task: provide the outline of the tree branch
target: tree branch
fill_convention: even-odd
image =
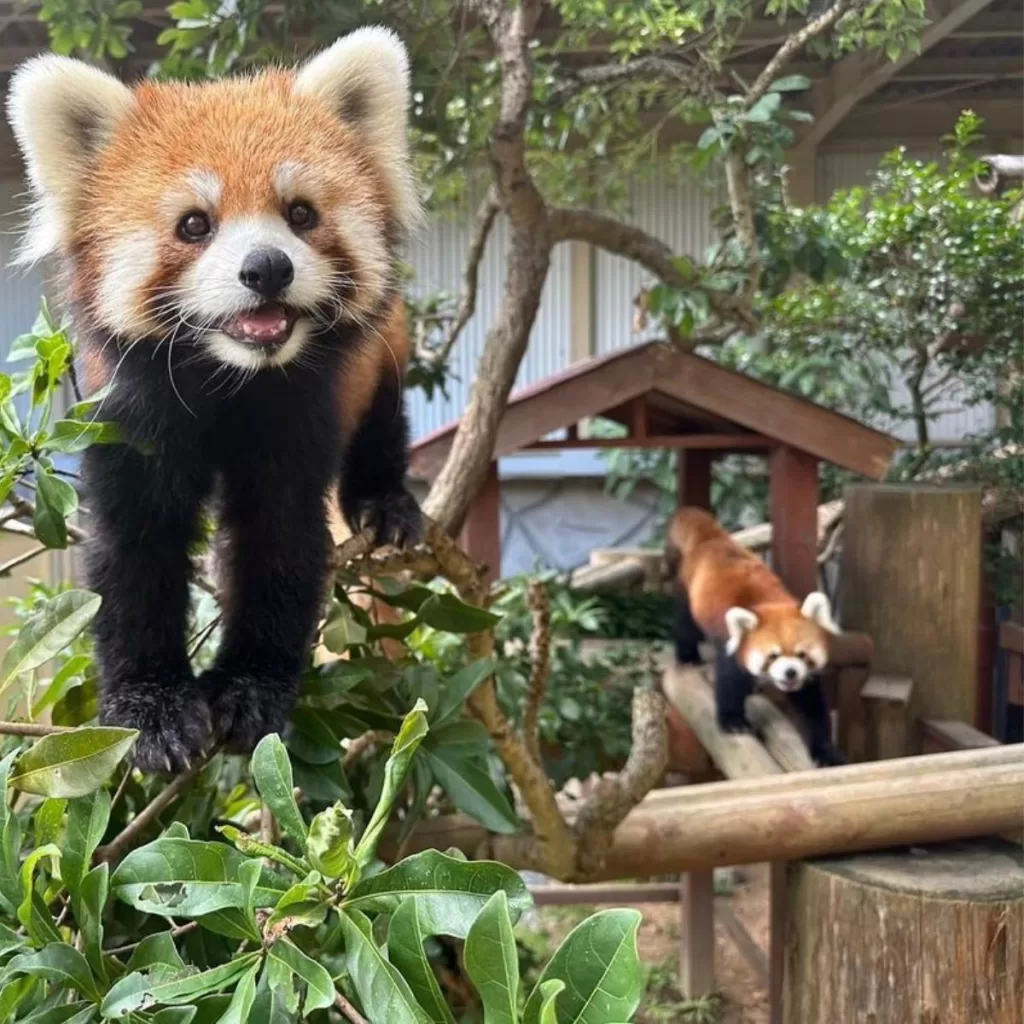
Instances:
[[[523,736],[530,754],[538,765],[543,765],[539,742],[538,719],[546,690],[550,664],[551,640],[551,615],[550,602],[546,588],[540,580],[532,580],[529,585],[528,602],[532,613],[533,623],[530,640],[530,651],[531,671],[523,722]]]
[[[53,726],[35,723],[0,721],[0,735],[4,735],[28,737],[42,737],[74,730],[66,727]]]
[[[431,360],[439,364],[446,362],[458,337],[475,312],[478,292],[479,269],[494,222],[500,207],[496,190],[491,187],[477,209],[472,222],[470,243],[463,270],[463,290],[456,310],[456,314],[445,335],[444,339],[436,351],[430,355]]]
[[[696,98],[708,103],[714,98],[714,89],[707,75],[693,66],[666,56],[656,55],[645,55],[624,63],[615,63],[565,70],[568,80],[553,91],[552,102],[561,102],[583,88],[592,87],[612,86],[635,81],[663,81],[668,84],[682,88]]]
[[[750,110],[765,94],[782,69],[807,43],[821,35],[833,25],[849,10],[858,5],[863,4],[864,0],[836,0],[826,11],[806,23],[804,27],[788,37],[781,45],[759,75],[746,95],[744,105],[746,110]]]

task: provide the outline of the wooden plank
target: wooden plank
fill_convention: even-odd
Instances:
[[[711,511],[711,492],[713,457],[706,451],[701,451],[690,448],[684,448],[677,453],[677,507],[689,506]]]
[[[474,499],[468,512],[461,536],[461,544],[465,552],[484,568],[484,578],[489,581],[497,579],[501,572],[500,493],[500,483],[497,462],[492,460],[483,487]]]
[[[663,348],[655,353],[654,387],[700,409],[728,417],[731,422],[762,434],[873,479],[883,478],[898,443],[891,437],[801,398],[780,391],[744,375],[725,369],[701,357]]]
[[[950,751],[996,747],[1000,745],[997,740],[965,722],[930,718],[923,718],[920,722],[920,727],[923,737],[934,745],[937,751]]]
[[[681,910],[679,987],[683,997],[694,999],[709,994],[715,990],[714,962],[715,958],[714,897],[713,870],[701,870],[686,873],[681,881]]]
[[[593,885],[545,884],[530,886],[529,890],[536,906],[597,905],[609,905],[639,903],[678,903],[681,897],[680,885],[673,883],[630,884],[610,883],[598,883]]]
[[[1000,624],[998,644],[1000,649],[1024,655],[1024,626],[1013,622],[1004,622]]]
[[[716,906],[717,920],[721,923],[743,958],[754,974],[760,986],[766,989],[770,988],[768,958],[764,950],[753,938],[727,903],[723,901]]]
[[[861,689],[861,699],[866,705],[867,756],[874,760],[886,760],[910,755],[911,731],[911,702],[913,690],[913,681],[907,678],[871,676]]]
[[[982,564],[981,491],[977,487],[955,486],[853,484],[846,490],[841,577],[843,581],[842,627],[867,632],[875,641],[874,673],[908,677],[915,680],[915,711],[919,716],[975,722],[978,651],[977,636]]]
[[[818,462],[814,457],[791,447],[782,447],[773,452],[770,461],[770,493],[772,529],[772,568],[797,598],[801,599],[818,587],[817,541],[818,537]]]
[[[703,434],[699,433],[644,435],[633,434],[620,438],[589,438],[542,440],[525,445],[521,450],[534,451],[584,449],[613,449],[626,448],[641,449],[664,448],[723,450],[729,452],[753,452],[777,447],[779,443],[775,439],[754,433]]]

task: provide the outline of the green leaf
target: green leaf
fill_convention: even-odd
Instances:
[[[466,700],[478,686],[494,672],[496,662],[493,657],[486,657],[474,661],[449,678],[443,686],[443,695],[434,713],[430,718],[432,726],[442,725],[460,713]]]
[[[95,1005],[80,1000],[73,1003],[53,1006],[46,1009],[38,1010],[22,1020],[19,1024],[87,1024],[96,1019],[97,1009]]]
[[[307,799],[319,802],[332,802],[351,799],[352,794],[339,760],[329,765],[308,765],[296,758],[293,765],[295,783]]]
[[[1,669],[0,693],[21,674],[39,668],[54,657],[75,640],[96,614],[101,604],[101,596],[85,590],[69,590],[51,599],[25,622],[6,654]]]
[[[432,628],[445,632],[464,634],[480,632],[491,628],[500,620],[499,616],[480,608],[464,603],[451,593],[434,594],[420,605],[418,615],[421,621]]]
[[[254,951],[213,968],[174,979],[156,982],[142,974],[128,974],[114,984],[103,999],[100,1008],[102,1016],[106,1019],[122,1019],[138,1011],[161,1005],[173,1005],[192,1002],[204,995],[217,992],[238,981],[261,961],[261,954]]]
[[[270,935],[280,934],[299,925],[314,928],[323,923],[329,908],[327,900],[330,894],[319,882],[319,876],[313,873],[309,877],[317,881],[304,881],[296,884],[283,895],[265,924],[265,934]]]
[[[38,952],[22,954],[12,959],[4,971],[9,975],[23,974],[53,982],[63,988],[78,992],[95,1001],[99,1001],[100,993],[85,957],[67,943],[51,943]]]
[[[556,1014],[556,998],[565,990],[565,983],[560,979],[549,979],[539,985],[541,1000],[539,1019],[539,1024],[559,1024]]]
[[[248,897],[238,874],[247,858],[225,843],[161,838],[130,853],[116,870],[111,880],[114,895],[139,910],[165,917],[196,917],[229,908],[245,908]],[[259,907],[273,906],[287,886],[279,877],[264,868],[253,898],[253,905]]]
[[[0,891],[9,913],[13,914],[21,901],[20,861],[21,839],[21,827],[19,818],[9,808],[6,800],[10,770],[20,751],[15,750],[0,761],[0,823]]]
[[[281,848],[261,841],[234,826],[217,826],[216,830],[223,835],[242,853],[252,857],[265,857],[279,863],[301,876],[305,876],[308,872],[308,866],[301,862]]]
[[[766,123],[771,120],[781,105],[781,96],[776,92],[768,92],[744,115],[744,120],[750,123]]]
[[[426,955],[423,942],[432,934],[421,919],[418,896],[411,896],[403,900],[391,917],[388,932],[387,945],[390,961],[409,985],[418,1003],[426,1012],[434,1024],[455,1024],[454,1018],[445,1000],[432,967]]]
[[[506,834],[518,832],[521,828],[521,824],[510,803],[497,788],[487,771],[455,748],[441,747],[434,749],[424,748],[423,754],[436,780],[445,790],[458,808],[478,821],[491,831]]]
[[[82,882],[80,898],[76,902],[75,914],[82,936],[88,961],[95,974],[105,984],[109,981],[103,951],[104,930],[103,917],[109,891],[109,864],[102,863],[87,874]]]
[[[519,873],[498,862],[462,860],[434,850],[425,850],[359,882],[346,897],[343,906],[371,914],[393,914],[408,897],[416,896],[419,919],[429,933],[465,938],[472,923],[495,891],[504,891],[510,911],[515,919],[533,904],[528,890]]]
[[[47,798],[40,806],[34,815],[35,841],[37,847],[59,842],[65,808],[69,802],[62,798]]]
[[[796,74],[780,78],[772,82],[768,89],[769,93],[776,93],[802,91],[809,89],[811,85],[811,81],[807,76]]]
[[[9,350],[6,361],[10,363],[27,359],[36,359],[36,351],[35,347],[38,339],[34,333],[27,333],[18,336],[12,341]]]
[[[425,1024],[429,1019],[417,1003],[407,982],[388,961],[372,939],[369,920],[357,911],[342,910],[338,913],[345,947],[344,961],[347,972],[358,995],[363,1012],[368,1020],[389,1024]]]
[[[555,1002],[559,1024],[602,1024],[629,1020],[639,1005],[643,990],[643,973],[637,950],[636,938],[641,916],[636,910],[615,909],[598,912],[572,930],[546,966],[527,1002],[523,1016],[523,1024],[540,1024],[540,1011],[544,1001],[543,984],[552,979],[564,980],[566,986]]]
[[[354,864],[352,813],[339,802],[315,816],[310,826],[307,855],[313,867],[329,878],[339,878],[347,874]]]
[[[338,654],[344,653],[349,646],[365,643],[367,636],[366,628],[357,622],[349,605],[336,601],[332,606],[328,619],[323,628],[322,639],[323,644],[330,652]]]
[[[72,800],[69,806],[62,861],[62,878],[72,896],[76,896],[79,887],[91,863],[94,852],[102,841],[110,818],[111,800],[108,790],[100,789],[88,796]]]
[[[256,995],[256,980],[262,964],[257,961],[242,978],[235,989],[230,1003],[226,1011],[220,1018],[218,1024],[247,1024],[250,1020],[250,1014]]]
[[[45,469],[37,460],[35,464],[36,498],[35,511],[33,517],[33,527],[40,542],[50,548],[62,549],[67,547],[67,531],[66,518],[78,508],[78,494],[71,485]]]
[[[324,717],[314,709],[299,707],[293,713],[286,738],[288,750],[301,760],[309,764],[330,764],[338,761],[341,755],[341,748],[339,740]]]
[[[393,743],[391,755],[387,759],[381,796],[368,824],[355,850],[356,862],[361,870],[373,859],[378,841],[390,814],[393,805],[403,785],[413,757],[428,729],[425,704],[418,700],[413,709],[405,718]]]
[[[138,735],[136,730],[107,727],[85,727],[71,731],[50,735],[38,741],[20,758],[10,779],[11,785],[21,790],[46,796],[74,798],[88,795],[103,786],[117,765],[130,751]]]
[[[185,964],[177,950],[173,937],[168,930],[147,936],[138,944],[126,966],[126,972],[131,973],[162,966],[169,968],[176,973],[185,970]]]
[[[518,1024],[517,1002],[519,981],[518,954],[505,892],[498,890],[488,901],[469,930],[464,953],[466,970],[483,1003],[484,1024]]]
[[[53,926],[48,912],[44,914],[41,923],[34,914],[35,881],[34,877],[36,868],[40,861],[46,859],[50,860],[50,871],[52,876],[59,878],[61,851],[57,846],[51,844],[33,850],[22,863],[20,873],[22,900],[17,911],[17,917],[36,941],[62,941]]]
[[[307,839],[307,829],[293,794],[294,783],[291,765],[287,751],[278,734],[270,734],[262,739],[252,755],[251,770],[259,793],[285,832],[304,847]]]
[[[288,938],[281,938],[271,946],[268,953],[269,960],[276,962],[306,983],[306,992],[303,1008],[303,1013],[332,1006],[335,1000],[335,989],[330,973],[320,964],[303,953]]]

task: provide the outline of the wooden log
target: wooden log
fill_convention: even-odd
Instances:
[[[883,1024],[1019,1024],[1024,1006],[1024,870],[1019,849],[991,838],[933,847],[919,855],[888,852],[790,865],[788,913],[791,926],[787,941],[783,1020],[801,1024],[831,1024],[874,1021]]]
[[[983,748],[998,746],[998,740],[965,723],[957,721],[926,718],[920,721],[920,729],[925,753]]]
[[[843,592],[841,619],[844,628],[862,631],[873,637],[876,648],[873,670],[881,674],[909,677],[915,680],[915,706],[920,716],[956,719],[975,724],[978,681],[978,617],[981,577],[981,491],[975,487],[951,485],[856,485],[847,488],[842,568]]]
[[[694,667],[673,666],[663,676],[663,688],[667,698],[686,720],[713,761],[728,778],[746,778],[781,773],[781,768],[753,735],[721,733],[716,722],[714,697],[701,669]]]
[[[745,707],[748,720],[759,735],[764,746],[771,758],[786,772],[809,770],[815,767],[804,739],[799,730],[771,699],[758,693],[747,698]]]
[[[867,755],[869,759],[878,760],[892,759],[909,755],[912,729],[911,714],[911,701],[913,690],[913,681],[905,678],[873,676],[863,685],[860,698],[865,705]]]
[[[625,586],[641,583],[646,577],[647,569],[643,559],[632,557],[628,557],[607,564],[591,565],[575,570],[571,575],[570,584],[573,589],[585,593],[594,593],[621,588]]]

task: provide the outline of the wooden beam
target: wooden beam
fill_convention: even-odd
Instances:
[[[801,139],[801,146],[818,147],[857,104],[875,92],[918,58],[918,54],[909,51],[895,61],[887,61],[875,54],[856,52],[840,60],[825,79],[814,88],[824,100],[815,112],[815,120]],[[933,0],[927,7],[933,22],[922,32],[920,50],[922,54],[950,35],[992,4],[993,0],[948,0],[941,6]]]
[[[687,872],[681,880],[680,963],[679,985],[682,995],[687,998],[696,999],[715,991],[715,973],[714,882],[712,869]]]
[[[641,449],[670,448],[688,448],[696,450],[722,450],[732,452],[762,450],[774,447],[778,444],[774,439],[756,434],[698,434],[639,436],[633,434],[620,438],[587,438],[542,440],[526,445],[521,450],[539,450],[636,448]]]
[[[491,583],[501,576],[500,488],[497,460],[491,462],[485,482],[471,505],[462,531],[461,542],[464,551],[479,564],[484,567],[484,578]]]
[[[772,568],[799,600],[818,588],[817,546],[818,538],[818,463],[814,457],[790,447],[782,447],[773,452],[770,461],[770,495],[772,526]]]
[[[713,457],[709,451],[690,448],[681,448],[677,456],[677,507],[689,506],[711,511],[711,492]]]

